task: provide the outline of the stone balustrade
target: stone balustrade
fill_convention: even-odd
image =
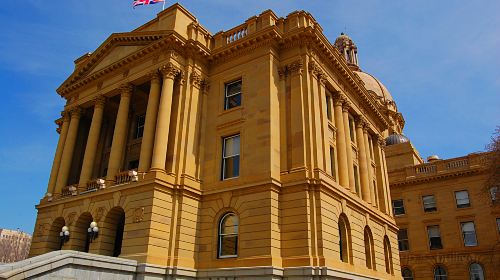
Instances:
[[[470,154],[466,156],[447,160],[439,160],[405,168],[406,177],[407,179],[444,174],[469,169],[478,168],[485,165],[489,158],[489,154],[482,153],[484,154]]]

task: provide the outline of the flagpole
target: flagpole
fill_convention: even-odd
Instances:
[[[163,3],[162,12],[165,8],[165,1],[163,1]]]

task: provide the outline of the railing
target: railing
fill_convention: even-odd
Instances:
[[[226,44],[229,44],[238,40],[248,35],[248,29],[246,24],[244,24],[230,30],[226,32],[225,31]]]
[[[489,153],[480,153],[478,154],[470,154],[464,157],[457,158],[446,160],[439,160],[414,166],[406,167],[406,178],[419,177],[431,176],[437,174],[449,173],[457,171],[486,166],[489,160]]]
[[[61,193],[61,198],[73,196],[76,196],[78,193],[78,184],[76,184],[67,186],[65,188],[64,187]]]
[[[86,192],[90,192],[100,190],[98,189],[103,189],[106,187],[104,178],[97,178],[99,179],[95,179],[88,182],[86,186]]]
[[[133,170],[128,170],[130,171],[126,171],[118,173],[115,177],[115,185],[127,184],[128,183],[133,182],[137,182],[138,180],[138,175],[137,171]]]

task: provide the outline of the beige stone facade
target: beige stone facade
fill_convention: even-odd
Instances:
[[[383,140],[390,133],[401,130],[404,123],[390,96],[381,96],[366,87],[357,66],[357,53],[343,36],[333,46],[323,34],[321,27],[309,13],[300,11],[279,19],[271,10],[252,17],[233,29],[212,35],[183,7],[177,4],[160,13],[155,19],[130,32],[113,34],[97,50],[76,60],[74,73],[59,87],[58,93],[68,101],[58,122],[60,135],[46,196],[40,201],[31,254],[36,256],[62,248],[124,258],[163,268],[166,274],[178,279],[308,279],[314,276],[323,279],[401,279],[397,247],[397,229],[391,210]]]
[[[424,162],[409,141],[386,146],[386,151],[392,200],[396,221],[400,231],[398,235],[402,271],[405,280],[416,279],[472,279],[476,280],[497,279],[500,272],[500,208],[494,202],[495,197],[485,184],[489,175],[489,153],[470,154],[464,157],[442,160],[431,157],[429,162]]]

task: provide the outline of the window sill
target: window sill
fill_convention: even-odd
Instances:
[[[239,256],[235,255],[225,255],[223,256],[218,256],[218,259],[223,259],[236,258]]]
[[[221,112],[220,112],[218,116],[220,116],[224,115],[229,114],[235,111],[239,111],[243,110],[243,106],[239,105],[241,106],[234,107],[230,109],[225,110],[224,108]]]

